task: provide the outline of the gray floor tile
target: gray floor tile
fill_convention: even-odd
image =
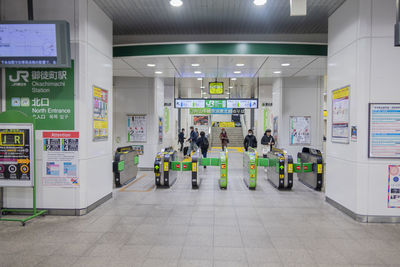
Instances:
[[[149,258],[156,259],[160,259],[169,260],[176,259],[180,258],[182,250],[182,246],[154,246],[150,251],[147,256]]]
[[[227,261],[246,261],[246,257],[245,250],[242,248],[221,247],[214,247],[214,260]]]
[[[201,260],[212,261],[214,258],[214,254],[213,247],[205,247],[185,246],[182,251],[181,259],[192,260]]]

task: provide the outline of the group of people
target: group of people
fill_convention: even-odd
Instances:
[[[199,147],[204,158],[208,157],[207,156],[207,152],[209,147],[209,143],[204,131],[198,132],[198,129],[191,126],[190,129],[190,134],[188,139],[189,147],[184,147],[185,137],[185,130],[183,127],[178,136],[178,142],[180,145],[180,150],[186,156],[190,155],[192,151],[196,151]],[[257,140],[254,134],[252,129],[248,129],[248,133],[244,139],[243,145],[246,151],[248,151],[249,147],[253,148],[257,148]],[[270,151],[275,144],[274,138],[271,134],[271,130],[267,129],[264,134],[261,140],[261,144],[268,147],[269,147]],[[225,128],[222,128],[219,137],[221,142],[222,152],[228,147],[229,139]]]

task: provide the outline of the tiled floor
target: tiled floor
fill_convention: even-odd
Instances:
[[[189,173],[182,173],[173,188],[164,190],[152,190],[148,192],[115,192],[114,199],[106,203],[88,215],[81,217],[60,217],[48,216],[35,220],[23,227],[16,223],[0,223],[0,266],[85,266],[221,266],[225,267],[232,266],[400,266],[400,225],[382,224],[360,224],[349,218],[325,202],[323,194],[315,192],[296,182],[292,192],[279,192],[264,180],[264,172],[260,170],[257,191],[248,191],[241,179],[241,155],[232,153],[230,158],[228,190],[220,191],[217,180],[218,168],[207,167],[205,178],[199,190],[191,190]],[[153,179],[151,173],[147,173],[146,179]]]

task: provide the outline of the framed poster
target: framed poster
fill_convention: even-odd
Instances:
[[[209,124],[209,118],[206,114],[205,116],[193,116],[193,122],[194,126],[208,126]]]
[[[350,105],[349,92],[350,86],[346,86],[336,90],[332,90],[332,142],[338,143],[342,143],[349,144],[349,135],[350,131],[349,127],[350,115]]]
[[[163,118],[161,117],[159,117],[158,122],[159,136],[158,140],[159,144],[162,144],[163,140]]]
[[[100,141],[108,139],[108,91],[95,86],[93,86],[93,141]]]
[[[33,144],[33,128],[32,124],[0,124],[0,187],[33,187],[35,167],[33,153],[34,149]]]
[[[400,165],[389,165],[388,168],[389,173],[388,182],[388,208],[400,208]]]
[[[42,182],[44,186],[63,187],[79,187],[80,184],[78,172],[79,164],[79,132],[69,131],[58,131],[48,132],[46,131],[42,133],[43,140],[42,153],[43,157],[42,176]]]
[[[400,103],[369,103],[369,137],[368,158],[400,158]]]
[[[290,116],[289,120],[290,126],[289,124],[289,129],[290,145],[311,145],[311,117],[309,116]]]
[[[147,136],[147,122],[146,115],[128,115],[128,142],[146,142]]]

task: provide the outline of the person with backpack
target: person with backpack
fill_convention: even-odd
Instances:
[[[184,133],[185,135],[185,130],[183,127],[181,131],[178,135],[178,144],[180,144],[180,152],[184,151],[183,150],[183,149],[185,138]]]
[[[245,151],[248,151],[248,147],[257,148],[257,140],[255,136],[253,134],[253,130],[249,129],[248,131],[248,135],[245,137],[244,141],[244,145]]]
[[[209,147],[209,143],[204,131],[201,131],[200,133],[200,137],[198,138],[196,142],[197,146],[201,149],[201,151],[203,158],[207,158],[207,152]],[[206,168],[206,166],[203,167]]]

